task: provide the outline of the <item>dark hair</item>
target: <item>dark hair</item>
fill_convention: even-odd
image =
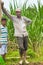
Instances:
[[[4,21],[8,20],[6,18],[2,18],[1,21],[6,20]]]

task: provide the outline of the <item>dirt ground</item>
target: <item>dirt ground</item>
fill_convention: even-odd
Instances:
[[[43,65],[43,62],[38,62],[36,63],[32,62],[34,63],[30,62],[28,65]],[[9,63],[5,65],[21,65],[17,63],[12,63],[12,62],[9,64]],[[23,63],[22,65],[26,65],[28,64]]]
[[[35,63],[29,63],[29,65],[43,65],[43,63],[42,62],[39,62]]]
[[[28,65],[43,65],[43,61],[42,63],[38,62],[36,63],[29,63]],[[21,64],[23,65],[27,65],[28,64],[23,63],[25,64]],[[18,65],[20,64],[15,64]]]

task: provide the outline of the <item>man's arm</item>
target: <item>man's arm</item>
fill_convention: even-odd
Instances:
[[[5,14],[6,16],[7,14],[8,18],[12,19],[12,15],[5,9],[3,5],[4,5],[2,2],[2,10]]]
[[[32,20],[24,16],[25,17],[23,17],[25,21],[27,24],[31,24]]]

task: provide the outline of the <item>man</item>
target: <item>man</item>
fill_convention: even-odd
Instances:
[[[7,45],[8,33],[6,25],[6,18],[2,18],[1,20],[0,31],[0,56],[1,54],[4,60],[5,60],[5,56],[7,52]]]
[[[4,7],[2,4],[2,9],[3,11],[8,17],[9,18],[13,21],[14,26],[15,30],[15,34],[14,35],[16,38],[19,48],[21,60],[19,63],[22,64],[24,60],[25,61],[27,65],[29,63],[26,59],[26,52],[28,44],[28,34],[26,30],[26,22],[28,24],[29,23],[30,25],[31,21],[31,20],[26,17],[22,16],[21,15],[21,10],[19,9],[16,10],[16,16],[14,16],[8,13],[8,12]]]

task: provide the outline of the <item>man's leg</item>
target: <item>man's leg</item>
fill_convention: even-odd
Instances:
[[[26,53],[28,45],[28,37],[24,37],[24,41],[23,46],[24,44],[24,49],[25,49],[23,53],[24,53],[24,60],[26,63],[26,64],[30,63],[26,60]]]
[[[3,45],[2,48],[2,56],[5,62],[5,59],[7,51],[7,45]]]
[[[2,56],[5,62],[6,53],[2,55]]]
[[[20,56],[23,61],[24,52],[24,49],[20,49]]]
[[[18,37],[16,39],[19,47],[20,57],[21,59],[19,63],[20,64],[24,63],[23,62],[23,53],[24,49],[23,44],[23,38],[22,37]]]
[[[20,52],[20,60],[19,64],[22,64],[24,59],[24,57],[23,50],[21,48],[19,52]]]

